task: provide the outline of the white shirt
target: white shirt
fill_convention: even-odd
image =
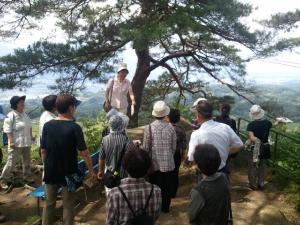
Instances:
[[[3,126],[3,132],[6,133],[12,133],[15,146],[18,147],[27,147],[31,146],[32,142],[31,131],[32,126],[31,124],[31,120],[28,115],[24,112],[23,113],[19,113],[15,111],[12,111],[7,114],[7,118],[5,118]]]
[[[233,147],[238,148],[243,146],[243,142],[235,132],[231,128],[231,127],[225,124],[213,121],[214,120],[210,120],[203,123],[200,128],[192,133],[189,144],[188,157],[188,161],[194,161],[194,154],[196,146],[200,144],[211,144],[215,146],[218,150],[220,154],[221,159],[221,163],[219,169],[223,168],[226,164],[229,153],[230,148]]]
[[[44,111],[40,117],[39,124],[39,140],[38,145],[40,145],[40,139],[42,135],[43,128],[46,123],[54,119],[55,119],[56,115],[53,113],[49,111]]]

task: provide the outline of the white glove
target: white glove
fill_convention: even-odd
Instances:
[[[134,105],[131,105],[131,117],[134,113]]]

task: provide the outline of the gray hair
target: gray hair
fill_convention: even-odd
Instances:
[[[108,122],[111,132],[120,132],[124,131],[124,122],[121,116],[117,115],[113,115],[109,120]]]

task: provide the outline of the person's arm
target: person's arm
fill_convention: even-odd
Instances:
[[[98,179],[102,179],[104,175],[105,165],[105,160],[106,156],[105,154],[103,141],[102,140],[101,147],[99,153],[98,168],[98,176],[97,174]]]
[[[3,126],[3,132],[7,134],[8,140],[8,141],[10,148],[14,149],[15,147],[14,139],[13,134],[13,115],[10,113],[7,118],[5,118]]]
[[[85,142],[83,133],[81,128],[77,123],[75,126],[75,131],[77,146],[77,148],[81,157],[82,157],[85,162],[87,168],[89,172],[89,174],[92,178],[96,180],[96,176],[97,177],[93,169],[92,161],[89,150],[88,150]]]
[[[98,179],[102,179],[104,175],[105,165],[105,160],[101,159],[99,159],[99,166]]]
[[[87,150],[80,151],[80,155],[83,159],[85,162],[86,166],[88,169],[90,177],[94,178],[95,179],[96,179],[96,175],[93,169],[92,161],[89,150],[85,149]]]
[[[135,98],[132,88],[131,84],[129,82],[129,94],[132,104],[132,105],[136,105]]]
[[[149,126],[146,126],[144,130],[143,143],[143,150],[148,151],[149,149],[150,141]]]
[[[190,139],[188,151],[187,155],[188,159],[188,161],[193,162],[194,160],[194,155],[195,149],[197,145],[198,144],[195,136],[195,132],[193,132]]]
[[[105,91],[105,98],[106,102],[109,102],[110,101],[109,97],[110,99],[110,92],[113,87],[112,88],[113,80],[115,78],[113,78],[109,80],[108,83],[108,84]]]
[[[205,201],[204,199],[197,190],[193,189],[192,188],[190,196],[190,200],[191,200],[187,210],[187,213],[190,223],[194,223],[198,216],[201,210],[204,206],[205,205]]]
[[[45,161],[47,154],[47,153],[46,149],[41,149],[41,154],[42,162],[46,162]]]
[[[251,130],[248,134],[248,137],[251,142],[255,142],[257,138],[257,136],[256,138],[254,134]]]
[[[172,131],[171,135],[173,135],[171,137],[172,141],[171,139],[172,143],[172,150],[173,154],[175,154],[177,145],[177,136],[175,131],[172,126]]]

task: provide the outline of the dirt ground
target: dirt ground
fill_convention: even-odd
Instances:
[[[289,224],[300,225],[300,214],[295,210],[293,206],[282,193],[277,190],[272,182],[271,178],[267,178],[268,182],[264,191],[252,191],[247,188],[247,172],[244,166],[237,166],[233,168],[231,177],[233,218],[234,218],[234,225],[252,225],[267,224],[274,225]],[[37,201],[35,198],[28,196],[30,190],[23,187],[18,187],[13,189],[10,193],[0,193],[0,211],[7,216],[8,220],[4,225],[11,225],[32,224],[38,218]],[[156,224],[159,225],[189,225],[188,220],[185,212],[189,202],[189,195],[190,191],[195,184],[195,174],[192,169],[182,166],[180,173],[180,187],[176,198],[172,200],[170,213],[161,215]],[[98,225],[105,224],[105,196],[101,187],[97,186],[88,191],[87,201],[83,190],[78,191],[76,202],[80,203],[77,209],[78,214],[76,224],[89,225]],[[281,216],[289,221],[289,223],[283,223],[275,218],[277,222],[259,223],[255,221],[271,206],[271,212],[278,211]],[[142,127],[129,132],[132,139],[141,139],[143,130]],[[57,216],[59,219],[62,215],[61,204],[62,204],[60,199],[57,204]],[[36,175],[36,182],[33,186],[38,186],[41,182],[41,172]],[[243,157],[237,157],[234,161],[236,165],[242,165]],[[62,223],[58,220],[57,225]],[[41,206],[44,206],[42,201]],[[88,211],[89,206],[92,206]]]

